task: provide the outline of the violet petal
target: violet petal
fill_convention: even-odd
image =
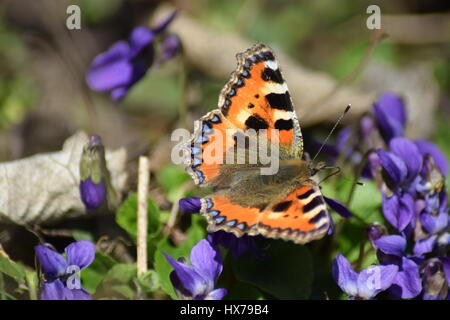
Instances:
[[[71,300],[72,296],[72,294],[71,290],[65,287],[63,283],[59,280],[56,280],[52,281],[43,281],[40,296],[41,301],[42,300]]]
[[[398,137],[391,140],[389,144],[391,151],[403,160],[406,165],[407,169],[407,181],[412,182],[416,176],[420,173],[422,166],[423,158],[418,149],[416,145],[411,141],[407,139],[402,137]]]
[[[100,207],[104,202],[106,198],[106,185],[103,178],[99,184],[94,183],[90,177],[85,180],[80,182],[80,195],[83,202],[87,210],[94,210]]]
[[[187,197],[189,198],[184,198],[179,200],[179,206],[181,210],[182,211],[188,213],[196,213],[200,212],[201,208],[201,198],[197,197]]]
[[[402,262],[402,266],[401,271],[399,271],[393,283],[392,291],[391,292],[394,296],[405,299],[413,298],[420,294],[422,290],[422,283],[421,278],[419,274],[419,269],[417,265],[413,260],[403,257]]]
[[[190,256],[190,261],[194,269],[206,280],[213,285],[215,281],[222,271],[222,264],[220,255],[220,251],[211,245],[206,239],[202,239],[192,248]]]
[[[77,266],[81,269],[83,269],[90,265],[94,261],[95,257],[95,245],[91,242],[84,240],[74,242],[67,246],[65,250],[67,256],[68,264]]]
[[[185,289],[189,292],[191,297],[200,296],[198,295],[206,294],[208,290],[209,286],[206,280],[196,271],[192,268],[180,262],[176,261],[167,254],[163,253],[165,257],[172,266],[179,280]]]
[[[434,161],[441,171],[444,176],[447,176],[448,172],[448,163],[445,155],[439,149],[436,145],[428,141],[424,140],[416,140],[415,143],[418,148],[419,152],[424,156],[427,154],[429,154],[433,157]]]
[[[388,186],[392,189],[397,188],[405,179],[407,175],[407,168],[405,162],[400,158],[394,154],[385,151],[381,149],[377,149],[377,154],[381,165],[387,174],[390,180],[386,181]]]
[[[381,237],[373,242],[374,246],[381,251],[386,254],[398,256],[402,256],[405,250],[406,246],[406,240],[404,237],[397,235],[386,235]]]
[[[389,265],[385,266],[379,265],[374,265],[376,266],[371,266],[367,269],[362,270],[358,276],[357,282],[358,286],[358,297],[366,299],[370,299],[376,296],[380,292],[385,290],[389,288],[393,282],[398,272],[398,267],[395,265]]]
[[[66,271],[68,265],[66,259],[60,254],[44,245],[38,245],[35,247],[35,251],[43,272],[47,278],[52,279],[64,275]]]
[[[152,29],[155,34],[157,34],[163,32],[174,19],[177,15],[178,14],[178,10],[175,10],[163,20],[159,23],[153,28]]]
[[[334,199],[333,199],[323,196],[324,199],[328,206],[335,211],[340,215],[345,218],[350,218],[353,216],[352,215],[348,208],[345,207],[345,205],[338,201]]]
[[[333,264],[332,268],[333,276],[338,285],[345,293],[351,297],[355,297],[358,293],[358,289],[357,282],[358,276],[346,258],[342,254],[338,254],[336,258],[333,260]]]
[[[435,245],[437,240],[437,235],[434,235],[427,238],[416,241],[414,245],[413,252],[415,256],[422,256],[433,251]]]
[[[205,297],[205,300],[220,300],[227,294],[227,290],[223,288],[219,288],[212,291]]]
[[[392,93],[384,93],[380,98],[374,105],[374,113],[377,119],[380,129],[382,135],[386,142],[389,142],[392,138],[399,137],[404,135],[404,130],[406,122],[406,113],[404,105],[403,100],[394,94]]]
[[[127,84],[131,81],[133,72],[132,67],[125,53],[128,54],[130,49],[127,43],[123,41],[117,43],[108,51],[98,56],[94,60],[88,71],[86,79],[90,88],[97,91],[108,91],[120,86],[123,86]]]

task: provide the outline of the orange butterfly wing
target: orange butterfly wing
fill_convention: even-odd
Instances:
[[[202,207],[201,214],[207,218],[209,225],[209,231],[213,231],[224,230],[232,233],[239,237],[245,234],[253,235],[260,234],[268,238],[282,239],[292,241],[296,243],[306,243],[316,239],[320,239],[326,234],[330,227],[331,221],[328,211],[320,190],[314,181],[310,180],[306,184],[300,187],[289,194],[283,199],[271,204],[265,208],[246,207],[232,203],[227,197],[221,196],[215,196],[202,199]]]
[[[330,227],[331,221],[326,204],[319,188],[313,180],[309,180],[307,184],[300,187],[280,201],[274,204],[263,212],[259,219],[257,226],[258,232],[268,238],[280,238],[286,240],[290,240],[296,243],[306,243],[321,238],[326,234]]]
[[[243,53],[237,55],[238,65],[221,92],[219,99],[219,109],[212,111],[196,122],[194,133],[189,145],[191,152],[191,161],[187,169],[197,185],[208,185],[210,181],[217,177],[220,172],[220,164],[225,163],[226,151],[235,145],[233,137],[237,132],[245,136],[245,130],[253,129],[257,132],[262,129],[267,129],[267,139],[280,145],[282,154],[286,158],[301,158],[303,145],[300,127],[291,100],[286,83],[283,79],[276,60],[271,49],[264,44],[257,44]],[[222,139],[223,151],[213,155],[215,161],[206,161],[205,152],[209,149],[221,149],[212,147],[217,143],[219,147]],[[270,129],[278,129],[279,137],[272,136]]]

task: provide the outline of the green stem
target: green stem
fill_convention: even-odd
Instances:
[[[350,204],[354,195],[354,192],[359,179],[363,169],[367,161],[368,156],[375,150],[371,149],[364,154],[362,159],[357,168],[355,173],[354,178],[350,192],[347,199],[346,204],[345,202],[346,207],[349,207]]]
[[[4,276],[2,272],[0,272],[0,300],[6,300],[6,292],[5,287]]]
[[[37,274],[34,272],[27,272],[26,277],[27,285],[29,290],[29,294],[30,300],[38,300],[38,293],[37,295],[38,287],[38,281]]]

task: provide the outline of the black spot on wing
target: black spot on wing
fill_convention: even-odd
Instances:
[[[270,68],[265,68],[262,72],[262,79],[265,81],[272,81],[280,84],[284,83],[284,81],[281,74],[279,69],[275,70],[274,70]]]
[[[315,193],[315,190],[311,188],[312,189],[310,189],[304,193],[297,196],[298,199],[302,200],[307,199],[310,195],[311,197],[311,194]]]
[[[263,129],[267,129],[269,126],[267,122],[263,119],[257,115],[252,115],[245,121],[245,125],[249,128],[257,130]]]
[[[282,212],[286,210],[292,205],[292,201],[283,201],[285,202],[281,202],[273,206],[272,211],[277,212]]]
[[[321,220],[321,219],[326,217],[326,213],[327,214],[325,210],[321,210],[319,213],[309,220],[309,223],[315,224],[316,223]]]
[[[287,120],[283,119],[280,119],[275,122],[275,129],[282,130],[289,130],[293,129],[293,123],[292,119]]]
[[[288,92],[280,94],[276,93],[271,93],[265,96],[271,108],[288,111],[293,111],[289,93]]]
[[[275,60],[275,58],[271,51],[264,51],[266,52],[261,52],[260,54],[261,58],[265,61],[270,60]]]
[[[303,209],[304,213],[306,213],[312,210],[316,207],[323,204],[324,203],[322,197],[320,196],[316,196],[309,202],[305,205]]]

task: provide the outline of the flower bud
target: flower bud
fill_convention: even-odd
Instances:
[[[387,230],[385,226],[377,222],[373,222],[375,223],[371,223],[367,228],[368,237],[371,242],[375,241],[382,237],[382,236],[387,234]]]
[[[178,54],[181,49],[181,43],[179,39],[176,35],[168,35],[168,36],[164,38],[162,45],[162,51],[160,59],[160,62],[164,62],[171,59],[172,58]]]
[[[80,193],[81,199],[87,210],[93,210],[98,209],[107,199],[109,182],[109,173],[106,166],[105,154],[105,150],[100,137],[95,135],[89,137],[88,143],[84,146],[80,162]]]
[[[421,270],[423,282],[424,292],[424,299],[431,300],[437,300],[446,299],[448,292],[448,284],[443,269],[443,265],[441,261],[436,258],[425,261]]]

